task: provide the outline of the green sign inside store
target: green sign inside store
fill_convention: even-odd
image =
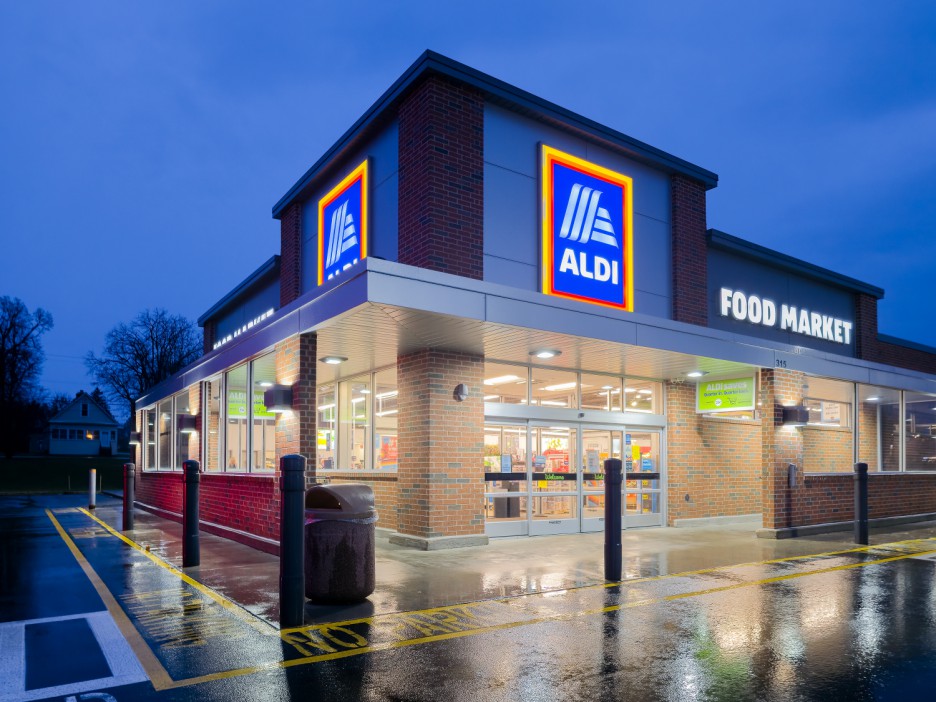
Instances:
[[[696,413],[706,413],[753,410],[755,406],[755,394],[756,388],[755,377],[747,377],[702,381],[697,383],[697,392]]]

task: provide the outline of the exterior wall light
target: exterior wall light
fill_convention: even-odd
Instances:
[[[141,445],[141,432],[130,432],[129,439],[129,445]]]
[[[530,355],[543,360],[550,359],[558,356],[562,353],[560,350],[552,349],[542,349],[538,350],[531,351],[529,355]]]
[[[786,406],[782,408],[782,424],[785,426],[803,426],[807,425],[809,416],[808,409],[804,406],[799,405],[795,406]]]
[[[337,365],[342,363],[348,360],[348,357],[336,356],[326,356],[319,359],[322,362],[331,365]]]
[[[265,390],[263,395],[264,401],[264,405],[269,412],[276,413],[280,413],[292,410],[292,401],[293,397],[292,386],[282,385],[275,385]]]
[[[196,433],[196,417],[193,415],[179,415],[177,427],[180,433]]]

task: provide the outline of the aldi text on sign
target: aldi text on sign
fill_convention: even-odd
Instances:
[[[366,257],[368,229],[368,163],[366,159],[318,202],[318,265],[317,284],[322,284]]]
[[[542,291],[547,294],[633,311],[632,210],[632,178],[543,145],[542,150]]]

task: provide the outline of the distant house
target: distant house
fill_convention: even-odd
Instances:
[[[84,456],[109,455],[116,453],[119,425],[109,412],[90,395],[83,391],[78,393],[74,400],[53,418],[49,420],[49,455],[80,455]]]

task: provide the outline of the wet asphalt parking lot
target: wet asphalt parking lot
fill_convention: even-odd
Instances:
[[[236,603],[237,588],[216,587],[204,555],[201,569],[179,569],[171,551],[134,532],[121,535],[117,500],[102,499],[97,513],[87,512],[82,496],[0,496],[0,702],[43,699],[80,700],[742,700],[931,700],[936,695],[936,539],[926,534],[865,548],[813,541],[811,553],[707,567],[698,561],[691,572],[634,573],[620,584],[602,584],[592,572],[554,581],[559,587],[504,587],[502,573],[490,575],[500,596],[469,598],[448,587],[445,597],[380,599],[375,606],[347,609],[310,608],[305,627],[280,631],[274,607]],[[240,583],[269,582],[271,560],[247,552],[243,562],[223,565]],[[414,572],[433,568],[432,554],[422,554]]]

